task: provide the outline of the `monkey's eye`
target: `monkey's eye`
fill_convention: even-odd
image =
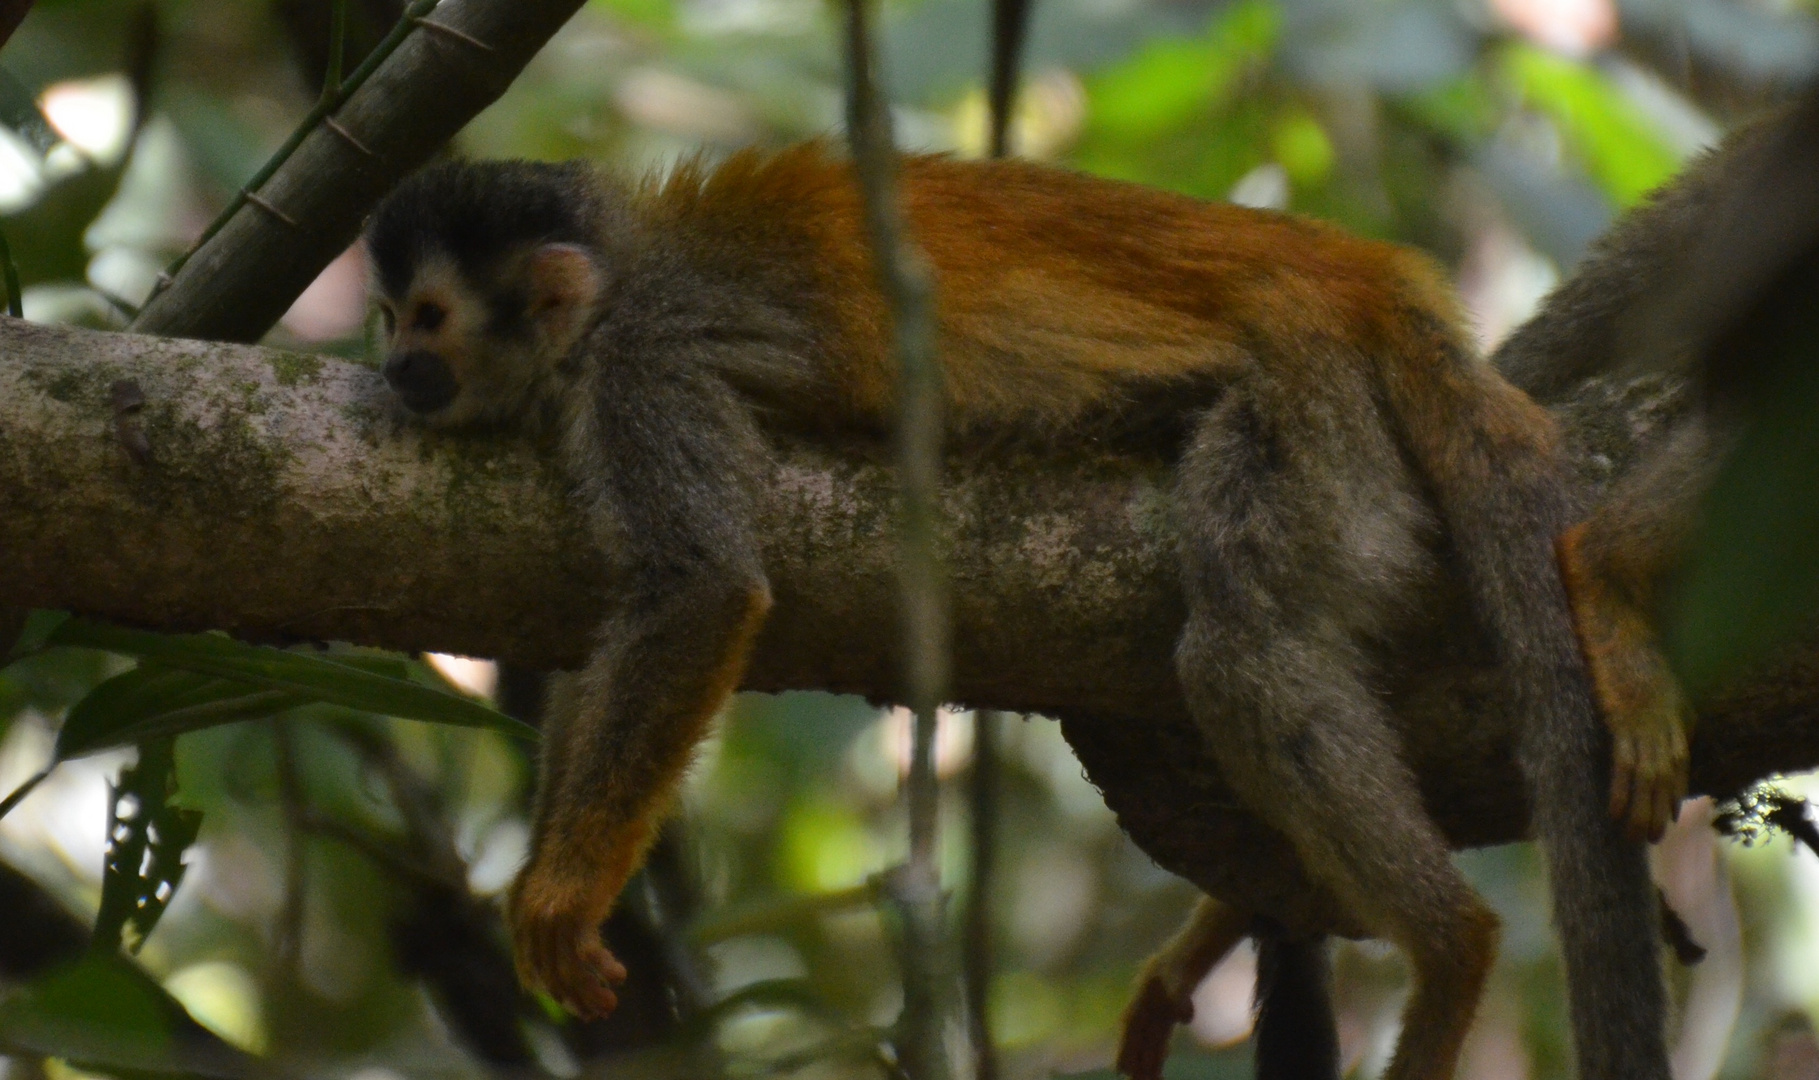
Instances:
[[[446,311],[442,306],[434,302],[427,301],[417,305],[412,322],[412,329],[427,332],[432,332],[439,328],[446,316]]]

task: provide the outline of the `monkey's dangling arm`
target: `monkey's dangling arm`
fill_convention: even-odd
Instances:
[[[755,456],[735,404],[713,387],[671,377],[658,386],[600,386],[600,421],[590,447],[569,446],[570,459],[585,452],[591,460],[569,464],[594,478],[579,485],[629,574],[623,601],[597,632],[596,651],[584,671],[561,680],[552,698],[529,862],[513,888],[509,916],[521,977],[582,1017],[603,1016],[617,1004],[609,984],[624,979],[624,970],[600,941],[597,928],[640,863],[695,747],[708,733],[712,718],[737,686],[770,602],[749,521],[749,489],[743,479]]]

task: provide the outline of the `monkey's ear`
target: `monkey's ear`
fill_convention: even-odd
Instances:
[[[605,283],[604,275],[584,248],[572,244],[553,243],[540,246],[531,255],[526,269],[529,317],[554,339],[566,346],[585,329],[595,310]]]

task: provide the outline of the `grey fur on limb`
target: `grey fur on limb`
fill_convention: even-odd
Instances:
[[[435,436],[402,422],[375,373],[343,361],[255,348],[0,321],[0,604],[63,608],[160,629],[224,628],[254,640],[345,640],[406,650],[454,651],[547,668],[579,663],[611,589],[552,470],[517,439]],[[954,697],[968,704],[1056,716],[1125,827],[1162,864],[1229,902],[1269,911],[1288,928],[1347,929],[1343,915],[1302,882],[1286,846],[1237,807],[1202,752],[1173,680],[1171,656],[1182,614],[1166,529],[1166,471],[1158,464],[1080,448],[1062,460],[1005,450],[985,460],[953,460],[944,497],[955,614]],[[775,606],[744,685],[751,690],[821,689],[888,698],[897,686],[894,515],[888,455],[876,446],[824,450],[784,444],[775,501],[764,509],[763,530]],[[1462,596],[1437,580],[1385,655],[1389,694],[1430,807],[1457,844],[1485,844],[1519,837],[1526,817],[1506,719],[1474,666],[1484,653]],[[1819,764],[1819,666],[1799,663],[1749,686],[1702,721],[1694,746],[1693,789],[1724,794],[1766,774]],[[1590,383],[1559,410],[1590,479],[1608,479],[1678,407],[1671,383],[1653,375],[1631,383]],[[112,387],[123,378],[137,382],[145,401],[136,414],[148,453],[136,456],[120,443]]]

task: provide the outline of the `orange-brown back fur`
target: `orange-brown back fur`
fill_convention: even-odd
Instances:
[[[1454,304],[1437,268],[1415,252],[1287,215],[1221,204],[1017,161],[962,162],[941,155],[906,158],[901,182],[911,237],[934,265],[939,342],[954,426],[965,429],[1066,423],[1144,387],[1231,373],[1270,355],[1308,355],[1297,344],[1324,338],[1362,357],[1413,352],[1401,338],[1410,307],[1426,310],[1448,332],[1459,324]],[[831,338],[822,353],[826,379],[850,421],[870,427],[888,425],[895,378],[887,308],[869,259],[859,194],[848,163],[812,142],[772,154],[744,151],[714,169],[693,163],[645,192],[650,213],[744,259],[811,251]]]

